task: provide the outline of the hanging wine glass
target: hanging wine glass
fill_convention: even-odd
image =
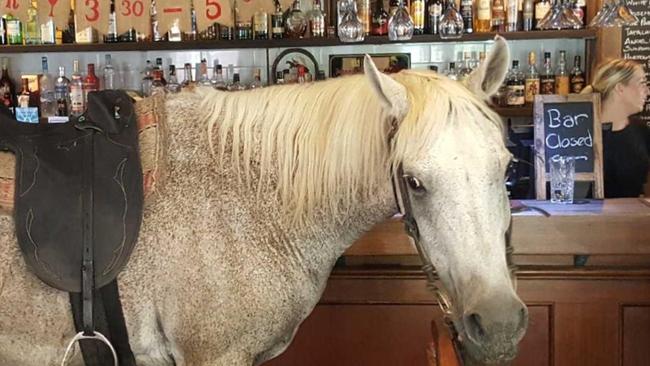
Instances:
[[[613,6],[612,1],[610,0],[605,0],[602,5],[601,8],[590,22],[588,26],[589,27],[591,28],[598,27],[602,26],[602,22],[608,15],[610,11],[611,13]]]
[[[632,26],[638,24],[639,20],[631,11],[628,7],[626,1],[627,0],[619,0],[618,7],[618,12],[619,16],[623,19],[624,23],[623,25],[628,26]]]
[[[412,38],[414,31],[414,24],[412,19],[408,11],[404,5],[403,0],[400,0],[397,11],[389,19],[388,28],[388,32],[389,40],[394,41],[402,41],[409,40]]]
[[[441,39],[456,39],[461,38],[464,32],[464,24],[463,19],[461,15],[455,7],[455,1],[448,1],[445,10],[440,18],[439,32]]]
[[[580,28],[582,24],[580,20],[572,10],[568,1],[554,0],[552,7],[543,19],[538,23],[538,28],[546,30],[551,29],[559,30],[564,29]]]
[[[356,7],[348,7],[345,11],[338,29],[338,35],[340,40],[347,43],[354,42],[360,42],[364,40],[364,34],[363,25],[358,17]]]

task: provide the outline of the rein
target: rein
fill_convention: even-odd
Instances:
[[[450,297],[445,289],[437,285],[436,281],[435,270],[427,253],[424,249],[420,240],[420,234],[417,222],[413,216],[411,202],[402,163],[400,162],[396,168],[391,166],[391,180],[395,202],[402,215],[406,233],[412,240],[417,250],[422,263],[422,270],[426,277],[427,287],[434,295],[443,314],[443,320],[450,333],[456,356],[459,365],[464,366],[464,352],[459,332],[453,322],[454,311],[453,304]],[[506,259],[513,285],[516,291],[516,273],[517,268],[512,259],[514,249],[511,243],[512,229],[512,216],[511,214],[509,225],[505,234],[506,252]],[[388,145],[390,150],[392,141],[397,131],[399,123],[396,119],[393,119],[388,136]]]

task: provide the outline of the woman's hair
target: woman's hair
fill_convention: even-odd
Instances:
[[[603,100],[606,100],[617,84],[622,83],[627,86],[637,68],[643,68],[641,64],[633,60],[630,60],[617,58],[608,60],[603,63],[598,67],[591,84],[584,88],[581,92],[583,94],[596,92],[601,94]]]

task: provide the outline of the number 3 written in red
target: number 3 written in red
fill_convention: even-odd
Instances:
[[[85,17],[88,22],[94,22],[98,20],[99,18],[99,9],[98,11],[99,4],[99,0],[85,0],[85,5],[92,11],[92,15],[90,15],[86,14]]]
[[[17,0],[7,0],[5,6],[5,8],[10,9],[16,10],[19,6]]]
[[[216,0],[206,0],[206,17],[211,20],[215,20],[219,18],[221,15],[221,7],[220,3]]]

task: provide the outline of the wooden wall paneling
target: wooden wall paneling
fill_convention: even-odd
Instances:
[[[642,305],[624,305],[621,307],[622,327],[622,365],[627,366],[645,366],[650,365],[650,347],[648,347],[648,341],[650,338],[650,303]]]
[[[529,322],[526,334],[520,344],[519,349],[519,355],[513,364],[515,366],[549,366],[553,357],[553,323],[552,319],[553,313],[553,306],[549,304],[527,304],[529,313]]]

